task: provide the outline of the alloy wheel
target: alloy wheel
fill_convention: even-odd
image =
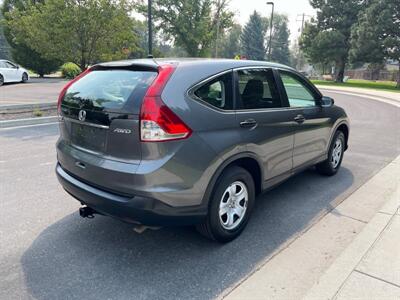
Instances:
[[[343,149],[342,141],[339,137],[335,142],[334,146],[332,151],[331,158],[332,167],[335,168],[339,165],[342,155]]]
[[[244,217],[246,213],[248,202],[248,190],[246,186],[242,181],[236,181],[229,185],[226,189],[221,199],[219,209],[219,216],[220,222],[223,228],[228,230],[232,230],[237,228],[240,224]]]

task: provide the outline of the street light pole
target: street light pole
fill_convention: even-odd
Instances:
[[[268,60],[271,60],[271,56],[272,40],[272,31],[273,23],[274,7],[274,2],[267,2],[267,5],[272,5],[272,8],[270,22],[270,34],[269,38],[268,53]]]
[[[152,0],[148,0],[148,55],[149,57],[152,56],[152,38],[153,40],[152,33]]]

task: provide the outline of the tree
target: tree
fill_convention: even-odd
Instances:
[[[365,13],[361,14],[357,23],[352,29],[352,37],[350,57],[353,62],[368,62],[372,64],[372,69],[378,69],[386,59],[392,59],[400,62],[400,4],[399,0],[373,0],[369,7],[366,9]],[[399,66],[399,73],[397,81],[397,87],[400,88],[400,64]]]
[[[7,22],[12,37],[16,44],[25,43],[32,49],[45,58],[74,62],[84,69],[89,65],[99,61],[126,58],[128,54],[123,49],[135,50],[137,46],[137,37],[133,29],[134,24],[129,15],[132,8],[128,1],[98,0],[49,0],[35,5],[29,5],[24,12],[17,8],[9,13],[9,18]]]
[[[303,34],[308,34],[312,33],[314,37],[321,33],[318,37],[320,40],[319,46],[323,45],[330,46],[329,38],[334,38],[331,45],[340,46],[340,48],[332,49],[325,48],[324,51],[328,51],[334,56],[330,57],[322,52],[318,52],[328,60],[335,62],[337,71],[336,78],[336,82],[343,82],[344,73],[349,54],[350,48],[351,26],[357,22],[358,15],[366,6],[368,1],[358,0],[310,0],[310,4],[317,10],[317,19],[309,27],[309,32],[303,32]],[[315,59],[316,49],[306,49],[309,48],[319,48],[313,44],[309,37],[307,37],[308,41],[302,44],[302,49],[309,57],[311,52]],[[333,51],[328,50],[336,50],[341,53],[339,55]]]
[[[286,16],[277,14],[274,16],[273,23],[271,53],[271,60],[276,62],[288,65],[290,63],[289,40],[288,20]]]
[[[0,13],[0,59],[10,59],[10,48],[4,35],[3,28],[4,28],[3,21],[3,17],[1,11]]]
[[[292,46],[290,49],[290,66],[298,70],[303,71],[306,64],[306,60],[305,56],[303,52],[300,48],[299,44],[299,40],[297,39],[292,45]]]
[[[300,46],[303,51],[310,62],[317,65],[319,64],[322,68],[324,74],[326,69],[329,64],[333,62],[339,65],[342,61],[343,57],[347,55],[346,45],[345,41],[345,37],[339,32],[335,30],[327,31],[319,31],[316,25],[311,23],[307,23],[303,31],[300,41]]]
[[[24,40],[16,41],[12,35],[10,27],[8,26],[9,14],[13,11],[17,9],[22,12],[30,5],[34,5],[40,2],[39,1],[17,0],[5,0],[2,7],[2,14],[5,14],[5,19],[2,23],[4,31],[4,35],[6,39],[4,44],[0,44],[5,46],[10,45],[9,52],[14,61],[33,71],[42,77],[46,74],[56,71],[62,62],[57,59],[50,59],[46,58],[39,53],[28,46]]]
[[[233,14],[228,9],[228,0],[158,0],[153,2],[152,12],[156,25],[156,30],[159,30],[175,43],[175,46],[183,48],[189,56],[196,57],[206,57],[211,55],[211,46],[213,42],[217,37],[217,33],[221,33],[232,25]],[[137,7],[141,12],[145,14],[147,9],[147,4],[142,4]]]
[[[243,54],[249,59],[256,60],[264,60],[266,52],[265,41],[265,35],[267,28],[266,23],[258,12],[254,11],[250,18],[248,22],[244,27],[240,38],[243,50]]]
[[[224,58],[233,58],[240,53],[241,46],[240,41],[240,37],[242,33],[242,29],[240,25],[238,24],[234,24],[228,33],[222,38],[221,47],[221,54],[220,56]]]

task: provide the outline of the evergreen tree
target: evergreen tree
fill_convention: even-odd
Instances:
[[[272,61],[288,65],[290,63],[289,40],[288,20],[286,16],[282,15],[274,15],[273,28],[272,42],[271,55],[271,61]]]
[[[240,38],[244,55],[249,59],[256,60],[264,60],[266,52],[265,42],[265,38],[266,28],[265,22],[261,16],[258,12],[254,11],[249,20],[247,24],[245,25]]]

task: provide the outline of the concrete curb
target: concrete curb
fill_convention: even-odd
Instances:
[[[7,128],[21,126],[36,125],[41,124],[54,123],[58,122],[59,118],[58,116],[49,116],[51,117],[46,117],[28,118],[22,119],[10,120],[0,121],[0,128]]]
[[[49,102],[47,103],[27,104],[22,104],[8,105],[0,106],[0,113],[4,114],[11,113],[25,112],[32,111],[36,109],[45,110],[55,109],[57,107],[57,103]]]

